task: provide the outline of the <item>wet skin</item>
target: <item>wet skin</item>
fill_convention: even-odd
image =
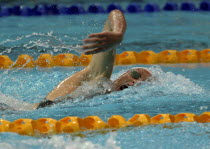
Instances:
[[[148,78],[152,76],[150,72],[146,69],[142,68],[135,68],[130,70],[129,70],[113,82],[113,87],[115,91],[120,91],[124,89],[130,87],[128,86],[133,86],[137,83],[141,83],[142,81],[146,81]]]

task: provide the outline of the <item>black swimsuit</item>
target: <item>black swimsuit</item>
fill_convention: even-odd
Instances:
[[[54,102],[50,100],[48,100],[45,98],[44,100],[40,102],[40,103],[36,109],[43,108],[47,106],[55,104],[54,103]]]

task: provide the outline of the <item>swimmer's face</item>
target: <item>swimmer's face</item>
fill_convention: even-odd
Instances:
[[[135,68],[130,70],[129,70],[113,82],[114,84],[114,86],[115,90],[119,91],[134,85],[137,83],[139,83],[148,79],[151,75],[151,73],[147,70],[143,68]]]

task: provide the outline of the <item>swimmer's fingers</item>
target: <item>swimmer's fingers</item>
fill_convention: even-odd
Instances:
[[[110,33],[108,32],[102,32],[98,33],[93,33],[88,36],[90,38],[98,37],[99,38],[106,37],[110,35]]]
[[[84,50],[89,50],[84,52],[86,53],[84,54],[95,54],[97,53],[106,51],[110,49],[116,48],[117,45],[121,42],[123,35],[122,33],[114,32],[103,32],[99,33],[96,33],[90,34],[88,39],[84,39],[85,44],[86,43],[90,43],[91,44],[83,45],[82,48]]]
[[[105,46],[106,44],[106,42],[103,42],[99,43],[95,43],[87,45],[84,45],[83,44],[82,49],[86,50],[90,49],[101,48]]]
[[[95,48],[95,49],[87,51],[84,52],[85,55],[95,54],[106,51],[106,49],[104,48]]]
[[[83,42],[86,43],[98,43],[106,41],[108,39],[105,37],[101,37],[103,38],[92,38],[84,39]]]

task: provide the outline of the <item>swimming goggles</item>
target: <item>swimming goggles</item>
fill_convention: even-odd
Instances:
[[[141,78],[141,74],[137,71],[135,70],[131,70],[130,72],[130,76],[134,79],[138,79]]]

